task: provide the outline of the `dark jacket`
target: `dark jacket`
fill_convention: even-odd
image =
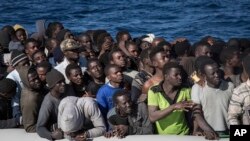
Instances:
[[[29,68],[28,67],[24,67],[22,68],[21,68],[19,73],[20,75],[20,77],[24,85],[24,88],[22,89],[20,102],[21,104],[21,110],[23,118],[23,125],[27,133],[28,132],[36,132],[36,125],[38,117],[39,110],[45,94],[43,93],[47,93],[46,90],[42,90],[38,91],[32,90],[29,85],[28,78],[28,72]]]

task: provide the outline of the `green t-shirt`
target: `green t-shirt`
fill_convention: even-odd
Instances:
[[[185,135],[189,133],[189,128],[186,121],[185,114],[183,110],[174,110],[172,113],[161,119],[157,121],[156,122],[156,126],[158,134],[164,134],[181,135]],[[159,107],[160,110],[162,110],[170,106],[170,101],[166,100],[166,98],[162,95],[165,95],[164,91],[162,88],[161,82],[160,84],[152,87],[148,92],[148,106],[155,106]],[[179,92],[176,98],[176,103],[186,100],[191,100],[191,95],[190,97],[191,89],[189,88],[182,88]]]

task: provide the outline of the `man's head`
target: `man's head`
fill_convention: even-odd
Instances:
[[[211,59],[209,60],[204,61],[202,65],[201,66],[201,73],[207,82],[208,86],[213,87],[218,87],[221,81],[221,77],[218,65],[214,60]]]
[[[4,79],[0,80],[0,97],[3,97],[8,99],[15,95],[16,91],[17,84],[11,79],[5,78],[7,79]]]
[[[20,51],[16,50],[13,50],[11,54],[11,65],[14,67],[16,67],[29,66],[29,61],[27,55],[26,55]]]
[[[47,60],[46,55],[43,51],[39,50],[38,50],[34,52],[31,57],[32,57],[32,60],[35,65],[36,65],[42,62]]]
[[[139,50],[136,44],[132,41],[126,41],[125,44],[125,46],[129,53],[132,57],[138,58],[139,52]]]
[[[152,47],[157,47],[159,43],[163,42],[167,42],[166,41],[163,37],[158,37],[154,38],[152,43]]]
[[[224,65],[234,67],[239,67],[241,65],[240,61],[241,63],[240,56],[240,52],[238,48],[232,47],[227,47],[229,48],[224,48],[221,53],[220,56],[221,63]]]
[[[212,57],[212,52],[211,51],[210,44],[204,42],[201,42],[197,43],[195,50],[195,57],[204,56]]]
[[[165,64],[163,69],[164,81],[166,81],[173,86],[176,87],[180,86],[182,83],[182,69],[180,65],[176,63],[172,62],[167,63]]]
[[[49,23],[46,31],[46,36],[47,34],[48,38],[55,38],[58,33],[60,30],[64,29],[64,28],[62,24],[63,23],[58,22],[51,22],[53,23]]]
[[[92,59],[88,60],[87,68],[87,72],[88,72],[90,76],[97,79],[102,77],[104,73],[103,72],[103,68],[98,59]]]
[[[65,91],[65,79],[63,75],[58,71],[54,69],[53,69],[47,73],[46,76],[46,81],[50,90],[54,91],[58,93],[64,93]]]
[[[119,49],[116,49],[112,50],[109,54],[109,56],[110,64],[114,64],[117,65],[122,68],[126,67],[126,57],[124,53],[120,50]]]
[[[78,65],[74,63],[70,64],[66,67],[65,72],[65,73],[67,77],[70,81],[70,82],[74,84],[79,85],[83,84],[83,76],[82,71],[79,65]]]
[[[169,62],[169,58],[167,56],[166,51],[165,53],[164,48],[153,48],[151,51],[149,57],[150,55],[150,59],[154,67],[157,68],[162,69],[164,65],[168,62]]]
[[[47,72],[48,72],[52,69],[52,65],[48,62],[46,61],[44,61],[42,62],[38,64],[37,63],[36,70],[38,75],[40,79],[43,83],[46,83],[46,76]]]
[[[26,31],[22,28],[20,28],[16,30],[15,33],[16,37],[20,42],[24,42],[27,38]]]
[[[132,40],[131,36],[128,31],[119,31],[116,36],[117,43],[121,42],[122,41],[128,41]]]
[[[31,68],[28,70],[27,78],[28,78],[29,87],[34,90],[41,90],[41,89],[43,86],[41,80],[40,80],[38,75],[35,69]]]
[[[83,33],[79,35],[77,39],[81,46],[85,47],[87,50],[92,50],[92,43],[91,39],[89,35],[85,33]]]
[[[141,62],[142,62],[143,66],[147,65],[152,67],[152,64],[149,56],[151,51],[151,48],[149,48],[142,50],[142,51],[139,57]]]
[[[171,55],[172,51],[171,44],[169,42],[163,41],[159,43],[156,47],[161,48],[163,48],[166,53],[167,57],[170,58],[172,54]]]
[[[115,92],[113,96],[113,102],[115,106],[116,110],[118,113],[119,114],[124,116],[127,115],[131,114],[132,110],[132,102],[130,98],[128,93],[126,91],[122,90],[119,90]]]
[[[123,76],[122,69],[118,66],[114,64],[111,64],[106,66],[104,72],[105,70],[105,74],[108,79],[111,83],[121,83],[123,80]]]
[[[30,59],[31,59],[33,53],[39,49],[39,46],[38,41],[32,38],[30,38],[26,40],[24,46],[25,52]]]
[[[61,50],[66,58],[69,60],[78,61],[79,57],[79,49],[80,45],[73,39],[66,39],[62,41],[60,45]]]
[[[179,57],[188,56],[189,54],[191,45],[190,44],[188,40],[185,40],[181,42],[177,42],[174,46],[175,54]]]

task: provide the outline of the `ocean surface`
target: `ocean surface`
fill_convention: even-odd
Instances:
[[[210,35],[224,39],[226,41],[232,37],[239,37],[250,38],[250,0],[165,0],[157,0],[153,1],[149,0],[0,0],[0,27],[7,25],[13,25],[17,23],[22,25],[31,33],[36,31],[35,26],[35,20],[44,19],[48,21],[59,21],[63,23],[64,27],[71,30],[76,33],[80,33],[89,29],[106,29],[114,37],[117,31],[125,29],[129,31],[134,38],[148,33],[153,33],[157,36],[165,37],[169,41],[170,41],[178,37],[185,37],[192,41],[196,41],[205,36]]]

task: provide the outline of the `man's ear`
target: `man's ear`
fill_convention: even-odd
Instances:
[[[25,50],[25,54],[28,54],[29,52],[26,48]]]

